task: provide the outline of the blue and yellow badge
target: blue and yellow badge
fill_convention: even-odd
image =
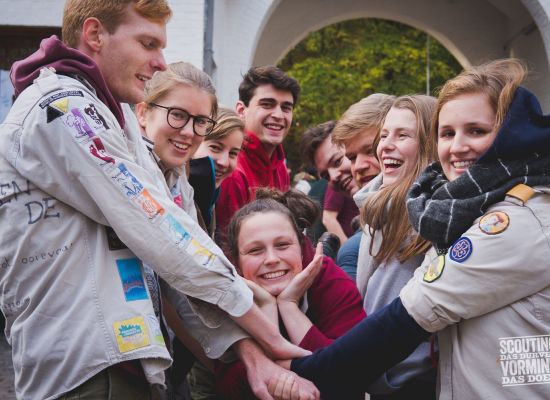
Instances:
[[[423,277],[423,281],[430,283],[438,279],[441,275],[444,269],[445,265],[445,255],[438,255],[436,258],[432,259]]]
[[[116,260],[117,267],[121,281],[123,291],[126,301],[131,301],[148,299],[148,297],[144,281],[142,276],[141,263],[137,258],[133,258],[129,259],[120,259]]]
[[[127,352],[139,348],[149,346],[151,342],[149,336],[144,318],[140,316],[124,320],[115,322],[113,326],[118,346],[121,353]]]
[[[464,262],[472,254],[473,248],[472,243],[470,239],[466,237],[462,237],[457,240],[449,251],[449,258],[454,261],[460,263]]]
[[[510,221],[509,217],[506,213],[499,211],[495,211],[487,214],[482,217],[479,222],[479,227],[482,232],[489,235],[495,235],[500,233],[507,229],[509,225]]]

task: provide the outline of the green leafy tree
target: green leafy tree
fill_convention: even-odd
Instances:
[[[350,105],[371,94],[377,92],[399,95],[426,92],[427,45],[429,42],[430,64],[430,87],[433,91],[447,80],[460,72],[462,68],[453,56],[438,42],[432,38],[428,41],[426,33],[406,25],[390,21],[374,19],[355,19],[331,25],[310,34],[290,51],[278,65],[301,83],[302,93],[294,114],[294,126],[291,134],[284,142],[289,164],[295,173],[300,166],[299,145],[301,135],[305,129],[325,121],[338,118]]]

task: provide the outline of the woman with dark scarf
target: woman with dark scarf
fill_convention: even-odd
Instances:
[[[550,269],[547,264],[550,257],[550,116],[544,116],[535,96],[520,85],[526,74],[526,69],[520,61],[507,58],[468,69],[445,84],[440,93],[431,132],[437,136],[439,161],[428,166],[411,188],[407,200],[409,218],[416,231],[433,244],[422,265],[393,302],[361,322],[346,335],[310,356],[291,361],[292,370],[313,381],[324,394],[337,398],[338,388],[344,385],[364,389],[386,370],[405,357],[431,333],[438,332],[440,354],[439,365],[439,399],[523,399],[548,398],[550,347]]]

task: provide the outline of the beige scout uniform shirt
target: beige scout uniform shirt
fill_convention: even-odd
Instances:
[[[493,206],[466,231],[444,256],[437,257],[435,249],[431,249],[413,278],[403,289],[400,295],[406,310],[423,328],[431,332],[440,331],[438,335],[440,351],[440,399],[550,399],[550,187],[537,187],[532,198],[525,202],[511,196]]]
[[[106,367],[123,361],[140,359],[148,382],[161,384],[170,361],[143,277],[142,262],[154,266],[156,272],[178,291],[215,305],[234,316],[241,316],[252,307],[252,293],[221,251],[192,219],[172,201],[160,172],[143,146],[138,132],[122,130],[114,116],[85,83],[44,69],[38,79],[19,96],[0,128],[0,261],[0,305],[6,318],[6,336],[12,346],[16,394],[21,399],[53,399],[81,384]],[[115,244],[107,230],[108,225],[128,247]]]

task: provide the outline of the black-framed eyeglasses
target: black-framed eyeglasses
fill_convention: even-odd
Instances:
[[[148,103],[152,106],[162,108],[167,111],[167,121],[170,126],[175,129],[181,129],[187,124],[190,118],[193,118],[193,130],[196,135],[201,136],[206,136],[212,131],[216,123],[213,119],[203,116],[192,115],[184,109],[175,107],[168,107],[153,103]]]

